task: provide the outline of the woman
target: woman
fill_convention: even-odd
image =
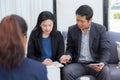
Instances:
[[[51,65],[53,61],[59,61],[60,57],[64,54],[64,42],[63,37],[59,31],[55,30],[55,22],[54,17],[52,13],[48,11],[43,11],[43,13],[42,11],[38,17],[37,23],[35,27],[31,33],[30,38],[28,44],[28,52],[27,56],[30,58],[34,59],[41,62],[46,65]]]
[[[26,23],[23,18],[19,17],[21,16],[13,15],[9,15],[11,16],[7,16],[1,21],[0,26],[0,80],[48,80],[47,77],[47,73],[46,66],[38,62],[31,59],[26,58],[24,57],[25,55],[25,47],[26,43],[27,27]]]

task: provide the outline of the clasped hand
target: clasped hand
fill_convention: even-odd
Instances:
[[[48,66],[49,64],[50,66],[53,62],[51,59],[47,58],[42,62],[42,63]]]
[[[62,57],[61,55],[60,62],[60,63],[67,64],[67,62],[69,62],[71,58],[70,55],[63,55]]]

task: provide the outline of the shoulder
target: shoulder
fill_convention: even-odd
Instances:
[[[91,24],[91,28],[92,27],[100,29],[104,29],[107,28],[103,25],[96,23],[92,22]]]
[[[77,25],[77,24],[73,25],[68,28],[68,34],[73,34],[71,33],[75,34],[79,32],[80,30]]]
[[[61,32],[57,30],[58,31],[54,31],[51,36],[54,37],[61,37],[62,36]]]
[[[67,29],[71,30],[75,30],[78,29],[77,24],[71,26]]]
[[[68,31],[73,32],[79,31],[80,30],[77,25],[77,24],[73,25],[68,28]]]
[[[36,36],[40,35],[40,33],[38,29],[39,28],[34,28],[31,32],[30,36],[33,37],[38,37]]]
[[[29,68],[33,69],[40,70],[44,71],[46,68],[46,66],[40,62],[33,60],[34,59],[25,58],[23,66],[24,65],[29,66]]]
[[[32,59],[26,58],[24,59],[23,64],[21,65],[21,68],[19,69],[19,71],[23,71],[23,69],[25,74],[29,74],[28,76],[26,75],[26,77],[28,77],[29,80],[29,79],[34,77],[38,78],[39,80],[47,80],[47,69],[46,66],[40,62],[37,61]],[[30,76],[29,75],[30,75]],[[41,76],[40,76],[41,75]]]
[[[91,28],[97,32],[103,32],[104,31],[105,32],[106,31],[106,27],[103,25],[96,23],[92,22],[91,24]]]

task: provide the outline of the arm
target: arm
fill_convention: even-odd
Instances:
[[[73,43],[71,33],[70,27],[68,30],[67,39],[67,46],[65,55],[64,55],[60,58],[60,62],[66,64],[67,62],[71,62],[72,58],[73,48]]]
[[[72,36],[70,28],[68,29],[67,40],[67,45],[66,50],[66,54],[71,56],[72,58],[72,55],[74,47]]]
[[[57,52],[58,50],[58,55],[57,60],[61,59],[60,58],[64,53],[64,47],[65,49],[64,45],[65,46],[63,37],[61,33],[59,31],[59,39],[58,48]]]
[[[33,32],[30,34],[30,37],[28,42],[27,53],[27,57],[30,58],[35,59],[33,60],[41,61],[40,58],[39,59],[36,55],[35,57],[36,52],[35,45],[35,39],[34,41],[35,36]]]
[[[100,46],[101,56],[100,61],[106,64],[109,60],[110,55],[109,52],[109,42],[107,38],[106,33],[105,27],[104,26],[101,30],[100,42]]]
[[[96,71],[98,72],[102,70],[102,69],[105,65],[105,63],[106,65],[109,59],[109,42],[106,35],[106,31],[105,26],[97,25],[95,26],[97,27],[91,27],[91,29],[95,31],[96,34],[94,36],[93,35],[91,39],[93,39],[92,46],[93,53],[96,53],[93,55],[97,57],[93,57],[98,60],[98,63],[87,65]]]
[[[41,64],[39,74],[39,80],[48,80],[48,78],[47,74],[48,74],[46,66]]]

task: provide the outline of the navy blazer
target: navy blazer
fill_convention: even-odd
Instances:
[[[47,75],[47,73],[46,66],[42,64],[41,63],[31,59],[25,58],[20,66],[17,67],[11,70],[8,70],[1,65],[0,66],[0,80],[48,80]]]
[[[27,53],[27,57],[37,60],[41,62],[42,62],[40,56],[41,58],[42,52],[42,35],[36,27],[35,31],[34,29],[31,34],[29,39]],[[52,53],[52,58],[50,58],[54,61],[59,61],[59,59],[64,53],[64,42],[62,34],[58,31],[55,31],[50,35],[51,39]]]
[[[94,60],[98,62],[102,62],[107,63],[107,62],[109,59],[109,42],[106,36],[106,31],[105,26],[103,26],[99,24],[93,23],[92,21],[89,33],[89,46],[91,55]],[[68,31],[67,40],[67,46],[66,53],[70,55],[71,55],[72,59],[72,62],[77,62],[80,55],[81,46],[81,42],[82,34],[81,29],[79,29],[77,25],[78,24],[74,25],[70,27],[69,27]]]

